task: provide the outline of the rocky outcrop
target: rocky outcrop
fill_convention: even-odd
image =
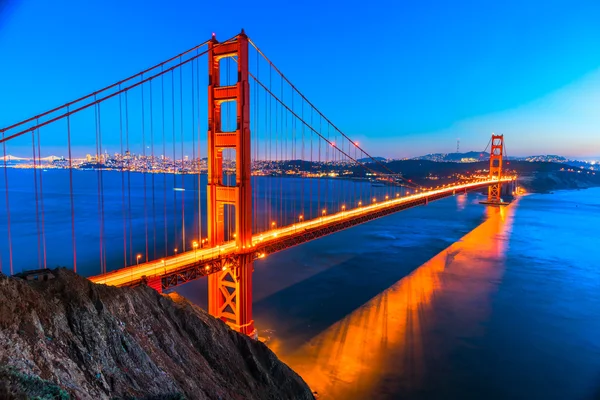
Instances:
[[[95,284],[65,269],[53,270],[55,278],[44,282],[29,282],[0,275],[0,393],[17,398],[31,394],[31,390],[56,391],[78,399],[150,398],[225,399],[313,399],[311,391],[301,378],[279,360],[265,345],[231,330],[228,326],[177,295],[164,296],[147,287],[118,288]]]

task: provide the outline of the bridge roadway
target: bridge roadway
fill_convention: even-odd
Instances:
[[[254,235],[252,248],[240,252],[234,240],[216,247],[205,249],[197,249],[161,259],[123,268],[89,278],[92,282],[118,286],[134,286],[144,282],[158,290],[169,288],[235,266],[237,257],[242,253],[249,253],[254,259],[263,258],[267,255],[389,214],[463,192],[484,188],[497,181],[488,178],[448,186],[433,190],[376,202],[356,208],[346,210],[274,229]],[[511,182],[515,177],[502,177],[501,182]]]

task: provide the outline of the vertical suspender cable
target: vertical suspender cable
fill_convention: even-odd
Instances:
[[[269,141],[268,139],[269,147],[269,155],[268,159],[271,166],[273,165],[272,160],[272,119],[273,115],[272,110],[272,95],[269,99]],[[267,196],[269,200],[269,223],[268,227],[272,229],[272,224],[273,220],[272,211],[273,207],[272,200],[272,177],[269,177],[269,188]],[[270,68],[269,75],[269,90],[272,91],[272,71]]]
[[[44,269],[47,268],[46,248],[45,231],[45,212],[44,207],[43,184],[43,180],[42,171],[40,171],[39,183],[40,185],[40,194],[41,216],[41,228],[42,238],[43,264]],[[38,127],[37,143],[38,147],[38,157],[41,157],[40,132]]]
[[[14,272],[13,267],[13,250],[12,246],[11,223],[10,205],[9,198],[9,185],[7,163],[6,146],[6,142],[2,142],[3,150],[4,169],[5,191],[6,210],[7,216],[7,233],[9,249],[9,260],[10,272],[11,276]],[[3,132],[2,137],[4,140],[5,136],[5,132]]]
[[[157,223],[156,214],[155,177],[155,173],[154,169],[157,164],[154,149],[154,131],[153,94],[152,80],[150,80],[148,84],[149,84],[150,105],[150,131],[151,153],[151,164],[152,172],[151,170],[152,202],[153,228],[153,254],[152,258],[155,259],[157,258],[156,240]]]
[[[120,144],[120,150],[121,158],[120,163],[121,187],[121,203],[122,219],[123,241],[123,267],[127,266],[127,233],[126,222],[127,218],[125,202],[125,156],[123,144],[123,121],[122,100],[122,96],[123,95],[119,94],[119,122]],[[121,90],[121,85],[119,85],[119,90]]]
[[[316,211],[315,215],[317,217],[321,216],[322,209],[321,204],[321,195],[322,177],[321,173],[324,168],[324,165],[322,161],[321,150],[322,152],[321,145],[321,141],[317,136],[316,138],[315,151],[317,152],[317,156],[314,163],[318,165],[317,171],[318,171],[316,182],[317,184],[317,194]],[[321,128],[321,121],[319,121],[319,126],[318,133],[322,135]]]
[[[264,149],[265,169],[267,166],[267,162],[270,160],[268,156],[268,147],[269,141],[266,137],[270,137],[270,97],[269,99],[267,91],[264,91],[265,95],[264,99],[265,103],[265,122],[263,139],[264,141],[265,151]],[[269,178],[267,176],[267,181],[265,181],[264,193],[263,197],[264,211],[264,220],[263,229],[267,231],[270,227],[270,206],[267,202],[268,196],[268,188],[270,184]],[[269,136],[266,135],[268,131]]]
[[[129,263],[133,264],[132,222],[131,192],[131,162],[133,155],[131,151],[129,140],[129,129],[128,106],[128,90],[125,93],[125,126],[127,154],[127,170],[128,210],[128,221],[129,243]]]
[[[196,103],[197,107],[197,124],[196,128],[197,132],[197,157],[196,161],[197,169],[197,182],[198,190],[197,207],[198,217],[197,221],[198,227],[198,241],[202,246],[202,212],[201,167],[201,131],[200,90],[200,81],[199,60],[196,60],[196,93],[197,99]]]
[[[252,193],[253,191],[253,228],[252,230],[254,234],[259,231],[258,226],[258,205],[259,179],[255,174],[253,178],[253,168],[255,173],[259,158],[258,152],[259,122],[258,116],[259,114],[259,104],[258,85],[254,82],[254,88],[252,92],[254,98],[252,104],[254,115],[252,119],[254,126],[252,133],[254,138],[254,142],[252,146],[253,150],[254,150],[253,159],[251,170],[251,183],[253,188]],[[256,72],[258,78],[259,76],[259,59],[258,54],[255,53],[256,61]]]
[[[98,119],[97,104],[95,104],[94,107],[95,136],[95,157],[97,168],[96,167],[97,191],[97,202],[99,230],[99,245],[100,267],[101,273],[103,273],[102,250],[101,210],[100,189],[100,168],[97,167],[100,161],[99,156],[100,158],[98,143]],[[94,100],[96,100],[96,96],[94,96]]]
[[[275,104],[275,149],[274,168],[277,168],[279,159],[278,158],[278,148],[279,126],[279,112],[278,110],[279,106],[277,102]],[[281,200],[279,196],[277,196],[277,181],[275,181],[274,189],[273,193],[275,201],[275,209],[276,217],[274,218],[276,222],[276,226],[279,227],[282,225],[280,220],[281,216],[280,208]],[[277,178],[271,178],[276,179],[280,182],[281,181],[281,177]]]
[[[104,195],[103,172],[103,168],[100,168],[99,171],[100,198],[101,234],[100,243],[101,249],[101,259],[103,271],[105,273],[107,272],[106,267],[106,257],[105,234],[105,227],[104,204]],[[101,105],[99,102],[97,106],[98,124],[98,133],[99,153],[102,158],[102,140],[101,117]]]
[[[182,187],[181,196],[182,228],[182,251],[185,252],[186,248],[185,221],[185,172],[184,165],[184,131],[183,108],[183,85],[182,81],[183,77],[183,66],[180,66],[179,69],[180,91],[180,125],[181,147],[181,181]],[[180,58],[180,64],[182,59]]]
[[[145,131],[145,99],[144,86],[142,83],[141,88],[141,118],[142,140],[142,168],[143,192],[144,231],[145,235],[145,256],[144,261],[147,262],[149,254],[148,231],[148,223],[147,200],[147,179],[148,161],[146,152]],[[143,81],[143,74],[141,78]]]
[[[310,216],[306,219],[311,219],[314,217],[313,210],[313,183],[318,182],[316,179],[314,180],[310,176],[309,185],[309,210]],[[313,132],[310,132],[310,170],[312,173],[314,169],[313,156]],[[313,126],[313,111],[314,110],[310,109],[311,119],[311,126]]]
[[[32,144],[33,172],[34,189],[35,207],[36,216],[37,238],[38,269],[42,269],[41,244],[41,236],[39,214],[39,202],[38,187],[37,178],[38,170],[36,162],[36,152],[35,129],[31,133]]]
[[[292,141],[292,149],[291,158],[293,161],[292,165],[296,165],[297,154],[296,149],[296,141],[295,118],[291,117]],[[292,193],[293,202],[292,207],[292,214],[291,212],[292,219],[292,223],[296,223],[296,216],[297,212],[296,203],[297,193]],[[294,110],[294,95],[292,91],[292,97],[291,101],[292,105],[292,109]]]
[[[94,107],[95,127],[95,135],[96,155],[95,157],[97,166],[96,170],[97,186],[97,202],[98,206],[99,228],[99,245],[100,265],[101,273],[104,273],[103,264],[102,234],[102,222],[101,207],[100,172],[101,168],[99,168],[101,154],[99,149],[98,128],[98,106],[96,103]],[[96,100],[96,95],[93,99]]]
[[[192,153],[190,173],[195,174],[196,156],[196,122],[195,115],[196,111],[195,106],[195,88],[194,65],[195,61],[193,60],[190,67],[191,77],[191,107],[192,123],[191,127],[192,147]],[[199,236],[198,229],[199,228],[196,223],[198,210],[195,205],[198,203],[198,194],[199,186],[197,180],[193,179],[194,191],[194,200],[192,228],[194,240],[198,240]],[[191,176],[195,178],[195,175]]]
[[[175,89],[174,70],[171,70],[171,89],[172,111],[172,141],[173,157],[172,161],[173,169],[173,189],[177,188],[177,167],[176,150],[175,127]],[[177,249],[179,245],[179,232],[177,228],[177,196],[176,198],[177,191],[173,190],[173,218],[175,241],[175,249]]]
[[[168,257],[168,232],[167,209],[167,157],[166,146],[165,113],[164,86],[164,75],[161,75],[161,102],[162,124],[162,138],[163,142],[162,155],[163,184],[163,208],[164,228],[163,226],[164,234],[164,257]]]
[[[70,197],[71,219],[71,227],[73,255],[73,266],[74,272],[77,272],[77,266],[75,225],[75,211],[74,204],[73,181],[73,171],[72,154],[71,137],[70,116],[67,116],[67,132],[68,146],[69,168],[69,187]],[[69,107],[67,107],[67,112],[69,112]]]

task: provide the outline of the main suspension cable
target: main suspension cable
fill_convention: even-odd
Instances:
[[[357,144],[351,139],[342,131],[330,120],[301,92],[299,90],[274,64],[258,47],[250,38],[249,42],[256,50],[269,64],[281,77],[284,80],[289,84],[291,88],[295,91],[328,123],[346,139],[354,144],[358,148],[368,157],[375,163],[378,164],[393,175],[399,175],[398,173],[392,170],[380,161],[372,156]],[[399,178],[406,182],[408,181],[400,176]],[[409,182],[416,186],[420,186],[411,182]]]
[[[293,115],[321,138],[344,155],[360,166],[372,173],[377,174],[378,172],[368,167],[366,164],[359,161],[351,156],[328,139],[322,134],[317,130],[315,129],[303,119],[280,99],[251,73],[249,71],[249,76],[251,77],[268,93],[282,106],[286,109]],[[362,149],[360,150],[366,154]]]

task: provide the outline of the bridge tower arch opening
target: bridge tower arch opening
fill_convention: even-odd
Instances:
[[[210,314],[224,321],[235,330],[251,336],[256,336],[252,314],[252,279],[253,265],[251,249],[252,245],[252,199],[251,176],[251,150],[248,57],[248,39],[243,30],[235,39],[220,44],[214,35],[208,45],[209,80],[208,85],[208,157],[207,216],[208,242],[211,247],[219,247],[225,243],[225,205],[232,205],[235,210],[235,239],[239,254],[235,258],[224,263],[221,271],[208,276],[208,302]],[[226,186],[223,181],[223,152],[227,149],[235,150],[235,186]],[[237,83],[221,85],[220,61],[228,57],[235,58],[237,66]],[[221,108],[225,102],[236,102],[236,131],[223,131]]]

